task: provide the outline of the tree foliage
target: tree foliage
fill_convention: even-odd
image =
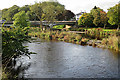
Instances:
[[[41,17],[43,13],[41,6],[41,3],[36,3],[30,7],[31,12],[33,12],[39,19],[39,20],[43,17]]]
[[[33,21],[35,20],[39,21],[37,20],[41,21],[39,20],[59,20],[60,15],[58,18],[59,13],[60,14],[62,15],[67,14],[72,14],[67,12],[69,11],[65,10],[64,5],[63,5],[58,2],[56,1],[58,0],[49,0],[51,1],[39,2],[34,3],[36,4],[31,5],[27,5],[20,7],[16,5],[13,6],[7,9],[3,9],[2,12],[2,19],[5,20],[11,21],[15,20],[13,18],[15,14],[21,12],[21,11],[25,11],[25,14],[26,12],[29,18],[29,20]],[[67,15],[66,19],[67,19],[72,15]],[[62,20],[63,20],[66,18],[64,17]]]
[[[3,9],[2,12],[2,20],[7,20],[7,13],[8,9]]]
[[[103,11],[100,11],[100,21],[102,25],[103,23],[104,27],[104,29],[107,24],[108,20],[107,13]]]
[[[43,12],[45,16],[45,20],[47,21],[51,21],[52,22],[58,19],[57,18],[56,16],[59,14],[63,13],[64,11],[64,6],[57,2],[43,2],[42,5]]]
[[[36,15],[39,20],[40,20],[40,25],[42,29],[42,21],[44,20],[49,22],[53,22],[52,23],[56,20],[57,20],[56,16],[64,11],[64,6],[57,2],[44,2],[40,3],[41,2],[37,3],[36,3],[30,7],[31,12]],[[28,14],[30,15],[30,11]]]
[[[75,14],[71,11],[69,10],[64,10],[63,13],[58,14],[56,17],[56,19],[62,21],[63,20],[68,21],[74,18]]]
[[[25,15],[25,12],[23,11],[18,13],[14,16],[15,20],[14,25],[17,27],[12,26],[8,28],[7,28],[3,26],[2,29],[2,61],[3,69],[7,75],[8,71],[9,72],[11,72],[8,74],[12,74],[14,72],[10,71],[14,69],[12,68],[15,64],[16,66],[16,60],[14,60],[22,55],[25,55],[29,57],[30,54],[34,54],[32,52],[28,52],[30,51],[24,46],[23,47],[23,43],[26,41],[29,42],[29,36],[27,35],[29,27],[27,25],[23,25],[24,23],[27,24],[26,22],[21,22],[21,20],[24,21],[28,20],[27,19]],[[15,77],[16,79],[16,73],[13,77],[13,74],[12,76],[8,75],[7,76],[8,80],[9,78],[13,78]]]
[[[108,20],[107,14],[104,10],[103,12],[103,9],[99,9],[101,8],[95,6],[90,12],[91,13],[86,13],[82,15],[78,21],[78,25],[88,26],[92,25],[92,23],[96,26],[100,25],[98,26],[104,26],[104,29],[107,24]]]
[[[26,11],[22,11],[14,15],[13,20],[14,18],[14,21],[13,25],[15,26],[26,27],[30,25],[29,21],[27,20],[29,19],[25,12]]]
[[[93,16],[94,18],[93,22],[96,26],[100,25],[101,21],[100,17],[101,18],[100,12],[104,10],[103,9],[99,9],[101,8],[95,6],[90,12]]]
[[[5,9],[5,12],[3,10],[3,14],[4,13],[6,13],[2,15],[5,15],[2,17],[8,21],[13,21],[13,19],[12,19],[15,14],[19,12],[19,10],[18,12],[19,6],[15,5],[7,9]]]
[[[25,11],[25,13],[29,11],[30,11],[30,6],[28,5],[24,5],[26,6],[21,7],[18,9],[20,13],[20,11]]]
[[[109,19],[108,22],[112,25],[118,25],[118,29],[119,29],[120,21],[119,22],[120,18],[120,14],[119,16],[120,10],[120,3],[108,9],[108,11],[107,15]]]
[[[82,14],[83,15],[79,18],[78,22],[78,25],[83,26],[87,26],[85,27],[92,25],[93,23],[93,16],[89,13],[86,13]]]
[[[42,24],[43,19],[44,15],[41,5],[41,3],[36,3],[30,7],[31,12],[32,12],[37,16],[40,21],[40,25],[41,29],[43,29]]]

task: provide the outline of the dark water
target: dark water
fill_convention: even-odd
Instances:
[[[21,72],[19,76],[23,76],[26,78],[115,78],[119,77],[118,74],[118,56],[117,54],[106,49],[94,48],[90,46],[83,46],[70,43],[62,42],[41,42],[40,40],[29,43],[23,44],[29,46],[30,51],[35,52],[38,54],[33,54],[29,57],[31,57],[31,59],[25,56],[22,56],[18,61],[17,65],[19,65],[21,61],[21,64],[22,62],[24,66],[30,64],[29,68],[23,72]]]

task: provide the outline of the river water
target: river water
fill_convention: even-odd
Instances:
[[[27,46],[30,51],[37,53],[38,54],[32,54],[30,55],[31,59],[30,59],[26,56],[22,56],[21,58],[17,59],[17,63],[16,67],[20,65],[21,62],[23,67],[29,65],[29,67],[19,74],[20,78],[22,76],[26,78],[117,78],[119,77],[118,64],[118,57],[117,53],[111,51],[106,49],[96,48],[94,48],[90,46],[83,46],[75,44],[63,42],[58,42],[52,41],[48,42],[46,41],[42,41],[40,39],[34,40],[33,39],[32,43],[26,43],[23,45]]]

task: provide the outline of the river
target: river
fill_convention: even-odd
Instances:
[[[30,60],[27,56],[23,56],[17,60],[16,69],[22,62],[22,66],[26,66],[29,65],[29,67],[18,75],[21,77],[22,76],[25,78],[117,78],[119,77],[118,64],[118,57],[117,53],[114,52],[107,49],[96,48],[89,46],[83,46],[75,44],[63,42],[58,42],[52,41],[48,42],[46,41],[42,41],[39,39],[35,40],[33,40],[32,43],[26,43],[23,45],[27,46],[30,51],[37,53],[38,54],[31,54],[30,57],[31,58]]]

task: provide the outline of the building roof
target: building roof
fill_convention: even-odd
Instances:
[[[75,15],[82,15],[83,13],[87,13],[85,12],[81,12]]]

